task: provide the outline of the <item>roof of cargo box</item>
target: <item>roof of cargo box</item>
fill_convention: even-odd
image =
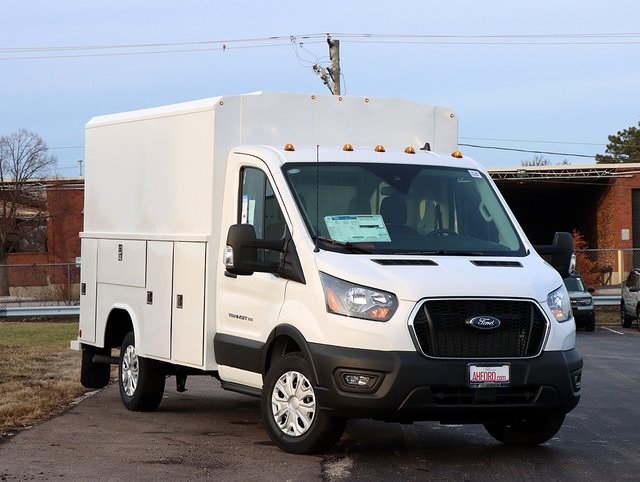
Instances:
[[[256,144],[283,145],[289,142],[312,145],[334,144],[343,138],[345,143],[366,145],[374,141],[389,147],[400,148],[410,145],[421,147],[428,142],[432,150],[449,153],[457,148],[457,119],[449,108],[420,104],[409,100],[289,93],[255,92],[247,94],[215,97],[175,104],[95,117],[86,124],[87,129],[142,120],[183,115],[199,112],[213,111],[218,121],[228,124],[225,130],[239,134],[239,144]]]

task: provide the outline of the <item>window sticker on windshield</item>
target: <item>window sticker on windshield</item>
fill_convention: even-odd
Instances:
[[[478,171],[474,170],[470,170],[468,171],[471,176],[475,178],[480,178],[482,177],[480,173]]]
[[[381,215],[378,214],[374,215],[350,215],[326,216],[324,220],[331,238],[336,241],[353,243],[360,242],[389,242],[391,241],[385,224]]]

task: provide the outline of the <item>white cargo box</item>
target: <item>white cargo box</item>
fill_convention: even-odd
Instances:
[[[231,149],[242,144],[266,144],[278,147],[288,144],[339,147],[348,142],[354,146],[373,146],[381,144],[388,148],[421,147],[428,141],[433,151],[450,153],[457,148],[457,120],[449,109],[418,104],[407,100],[269,93],[256,93],[243,95],[218,97],[138,111],[95,117],[86,126],[86,161],[85,234],[121,238],[203,240],[215,233],[217,211],[221,205],[226,159]]]

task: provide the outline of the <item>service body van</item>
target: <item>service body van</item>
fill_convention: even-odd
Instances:
[[[575,346],[575,325],[561,275],[534,250],[482,165],[457,152],[457,120],[449,109],[400,100],[293,94],[256,93],[223,97],[94,118],[86,125],[86,176],[79,336],[71,346],[82,351],[82,383],[88,387],[104,387],[109,381],[109,363],[118,363],[121,399],[129,410],[154,410],[161,402],[167,376],[175,376],[177,390],[184,390],[187,375],[214,375],[224,388],[260,397],[266,430],[277,445],[290,452],[307,453],[328,449],[339,439],[349,417],[408,422],[433,419],[447,423],[481,423],[495,439],[512,444],[538,444],[552,438],[579,400],[582,358]],[[551,263],[567,271],[572,245],[566,250],[549,247]],[[556,234],[556,245],[566,243],[566,234]]]

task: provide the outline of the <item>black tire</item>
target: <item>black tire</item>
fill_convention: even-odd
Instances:
[[[565,415],[561,413],[552,413],[504,423],[490,423],[484,424],[485,429],[492,437],[506,445],[521,446],[529,446],[541,444],[551,439],[558,431],[561,427],[564,421]]]
[[[589,332],[591,332],[595,331],[595,318],[591,318],[585,325],[585,330]]]
[[[261,413],[268,434],[273,442],[284,451],[297,454],[310,454],[323,452],[334,446],[342,436],[347,420],[331,417],[319,407],[312,381],[313,377],[308,363],[300,352],[288,354],[276,361],[270,368],[265,377],[261,401]]]
[[[105,387],[109,383],[110,377],[110,365],[107,363],[93,363],[93,356],[96,354],[107,354],[107,350],[93,347],[83,347],[82,352],[81,377],[80,381],[85,388],[98,389]]]
[[[120,352],[119,369],[119,386],[121,399],[126,408],[133,411],[154,411],[159,405],[163,396],[165,385],[165,375],[161,367],[160,363],[137,355],[134,334],[131,330],[124,338]]]
[[[625,310],[624,303],[622,303],[621,306],[621,326],[625,328],[629,328],[631,326],[633,319],[627,315],[627,314]]]

